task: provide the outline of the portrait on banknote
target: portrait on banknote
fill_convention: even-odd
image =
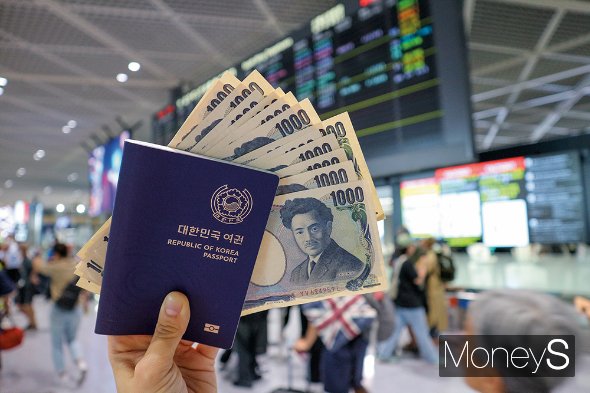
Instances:
[[[303,285],[310,283],[330,282],[335,280],[350,279],[356,276],[364,268],[364,263],[359,259],[343,248],[331,237],[334,218],[330,209],[318,199],[311,197],[307,198],[298,198],[287,201],[280,211],[281,220],[284,226],[292,231],[297,246],[307,257],[290,272],[290,282],[297,285]]]

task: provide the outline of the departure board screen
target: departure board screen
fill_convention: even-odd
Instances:
[[[479,240],[489,247],[519,247],[531,243],[552,244],[585,242],[586,236],[584,189],[580,157],[578,153],[570,151],[543,155],[523,156],[438,169],[434,171],[435,176],[414,177],[402,181],[400,187],[402,221],[413,237],[438,237],[446,239],[452,246],[466,246]]]
[[[585,212],[584,203],[584,193],[581,175],[581,166],[579,156],[572,151],[559,154],[552,154],[526,158],[527,167],[525,176],[527,192],[527,202],[529,214],[529,223],[531,242],[543,243],[582,242],[586,240],[586,231],[584,217]]]
[[[455,0],[434,1],[430,0],[385,0],[369,2],[347,2],[338,5],[312,19],[309,24],[245,59],[231,68],[241,80],[254,70],[258,70],[274,86],[293,93],[299,100],[310,99],[322,119],[347,111],[350,115],[374,178],[445,165],[455,165],[471,161],[474,156],[471,129],[468,72],[460,6]],[[205,90],[203,85],[191,89],[181,88],[184,93],[176,100],[178,123],[182,123]]]
[[[251,57],[262,61],[246,61],[241,63],[239,76],[243,77],[256,68],[275,86],[294,93],[299,100],[309,98],[322,118],[327,118],[348,110],[359,137],[363,137],[394,130],[435,119],[430,126],[434,130],[442,128],[436,122],[442,115],[438,97],[432,22],[428,1],[410,0],[395,1],[391,0],[360,9],[356,13],[347,16],[343,4],[336,7],[312,21],[310,35],[298,38],[294,36],[280,42],[276,48],[284,50],[266,57]]]

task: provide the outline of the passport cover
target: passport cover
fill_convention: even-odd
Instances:
[[[247,290],[278,183],[278,176],[269,172],[230,163],[144,142],[126,140],[125,143],[108,244],[95,333],[109,335],[153,335],[162,302],[170,291],[180,291],[187,295],[190,303],[191,317],[184,339],[222,348],[228,348],[232,346]]]

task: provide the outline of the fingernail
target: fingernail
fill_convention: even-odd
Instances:
[[[166,297],[165,304],[165,311],[167,315],[171,317],[175,317],[178,316],[182,308],[182,303],[174,296],[170,294]]]

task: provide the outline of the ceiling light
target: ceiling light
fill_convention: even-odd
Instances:
[[[76,211],[80,214],[83,214],[84,213],[86,208],[84,204],[78,204],[76,207]]]
[[[71,132],[71,128],[66,125],[67,126],[62,127],[62,132],[65,134],[69,134]]]
[[[77,122],[74,120],[69,120],[67,124],[67,126],[71,128],[75,128],[77,126]]]
[[[8,80],[6,78],[0,77],[0,87],[1,85],[3,87],[7,85]]]
[[[124,73],[119,73],[116,77],[117,81],[123,83],[127,81],[128,79],[128,75]]]
[[[134,72],[138,71],[141,67],[139,63],[137,62],[130,62],[128,65],[128,69],[133,72]]]
[[[78,173],[75,172],[70,174],[67,177],[68,182],[71,182],[69,183],[76,181],[78,178]]]
[[[25,175],[26,173],[26,169],[23,167],[22,167],[18,169],[16,173],[17,177],[21,177]]]
[[[13,181],[11,180],[6,180],[4,183],[5,188],[11,188],[13,185]]]
[[[38,149],[34,154],[34,159],[37,161],[45,157],[45,151],[41,149]]]
[[[52,190],[53,189],[49,186],[45,186],[43,190],[43,194],[47,195],[51,194]]]
[[[65,211],[65,207],[63,203],[62,205],[61,203],[57,205],[56,206],[56,211],[59,213],[61,213]]]

